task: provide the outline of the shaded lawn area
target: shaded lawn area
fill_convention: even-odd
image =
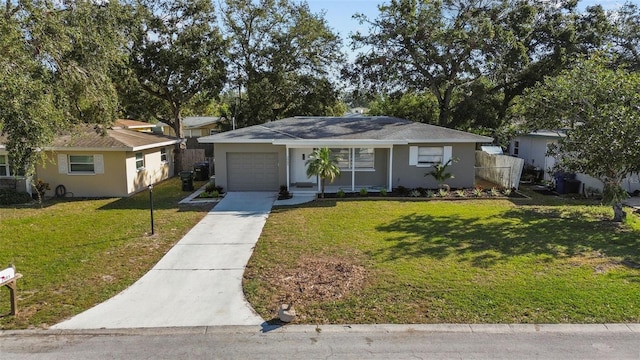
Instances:
[[[245,273],[244,288],[250,302],[264,319],[273,318],[280,303],[293,300],[298,316],[297,322],[313,324],[340,323],[591,323],[640,321],[640,270],[634,266],[640,262],[640,223],[636,215],[631,215],[628,224],[618,225],[604,220],[613,216],[610,207],[583,205],[517,205],[505,200],[478,201],[469,200],[414,202],[390,201],[322,201],[294,208],[280,208],[272,212]],[[323,284],[296,283],[298,269],[303,268],[305,259],[341,259],[340,269],[347,263],[364,268],[366,275],[364,283],[337,298],[324,299],[320,296],[311,299],[303,293]]]
[[[150,236],[150,214],[149,193],[145,191],[130,198],[94,199],[46,199],[42,205],[0,207],[0,268],[13,263],[24,277],[18,281],[18,317],[0,317],[0,328],[5,329],[37,327],[46,327],[59,322],[115,295],[137,280],[145,273],[206,214],[213,204],[179,206],[178,202],[189,194],[181,191],[180,178],[173,178],[153,187],[155,235]],[[3,288],[0,292],[0,314],[8,314],[10,309],[8,291]]]

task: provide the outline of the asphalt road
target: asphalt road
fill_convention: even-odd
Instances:
[[[417,325],[335,326],[287,326],[283,328],[259,328],[248,326],[83,331],[0,331],[0,359],[174,359],[408,359],[640,359],[640,332],[637,325],[550,326],[528,325],[443,325],[439,326]]]

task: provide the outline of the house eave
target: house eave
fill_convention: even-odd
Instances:
[[[272,145],[284,145],[290,147],[325,147],[348,146],[384,147],[389,148],[395,145],[405,145],[409,143],[405,141],[389,140],[356,139],[322,139],[304,140],[300,139],[292,140],[286,139],[288,140],[275,140]]]
[[[44,149],[47,151],[56,151],[60,152],[65,151],[97,152],[127,152],[141,151],[149,149],[172,145],[174,145],[180,142],[180,140],[173,140],[169,141],[132,147],[122,146],[124,147],[112,147],[108,148],[100,147],[79,147],[67,146],[45,147]]]

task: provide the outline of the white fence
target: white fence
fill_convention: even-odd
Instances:
[[[519,158],[505,155],[494,155],[481,151],[476,151],[476,176],[480,178],[498,185],[505,188],[513,188],[518,189],[520,179],[524,165],[524,160]]]

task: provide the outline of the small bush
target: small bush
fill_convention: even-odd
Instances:
[[[412,197],[420,197],[421,195],[420,191],[416,189],[415,189],[411,191],[409,195]]]
[[[368,193],[367,189],[365,188],[361,188],[359,192],[361,196],[366,196]]]
[[[340,198],[344,198],[346,194],[345,193],[343,190],[338,190],[336,194],[337,197]]]
[[[496,187],[492,187],[490,191],[490,194],[495,197],[499,196],[500,194],[499,190]]]
[[[387,196],[387,190],[385,189],[381,189],[380,192],[380,196]]]
[[[22,204],[30,202],[32,198],[28,193],[24,192],[19,192],[13,189],[0,189],[0,205],[7,205]]]
[[[425,195],[427,198],[431,198],[435,196],[435,192],[432,190],[427,190]]]
[[[513,190],[509,188],[506,188],[503,190],[503,194],[508,197],[509,196],[511,195],[512,191]]]
[[[475,187],[472,191],[473,195],[477,197],[481,197],[483,194],[483,189],[480,187]]]
[[[217,185],[213,182],[209,182],[206,186],[204,191],[210,193],[214,191],[217,191],[216,186]]]
[[[466,197],[466,194],[464,190],[462,189],[458,189],[460,190],[456,190],[455,193],[458,197],[462,197],[462,198]]]
[[[409,189],[403,186],[399,186],[396,188],[396,192],[401,196],[405,196],[409,195],[410,192]]]
[[[438,196],[443,197],[447,197],[449,195],[449,191],[448,190],[444,188],[440,188],[438,192]]]

